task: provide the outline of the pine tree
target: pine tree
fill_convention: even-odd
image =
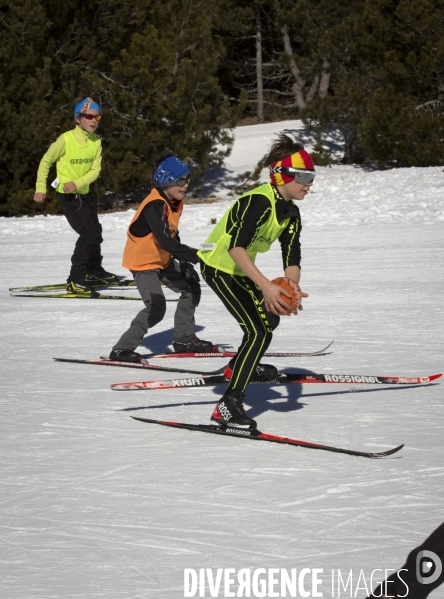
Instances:
[[[0,189],[0,209],[3,214],[34,213],[43,208],[32,201],[38,163],[49,145],[62,132],[73,127],[72,101],[80,94],[88,95],[101,105],[103,115],[98,132],[103,142],[103,169],[95,187],[98,197],[106,191],[122,192],[149,181],[154,160],[167,149],[198,164],[197,176],[211,160],[221,160],[231,146],[230,128],[235,122],[238,111],[223,94],[216,73],[225,52],[220,38],[213,39],[213,21],[220,17],[218,0],[210,6],[202,0],[136,0],[130,3],[113,0],[85,4],[77,0],[69,0],[60,4],[54,0],[43,1],[17,0],[13,8],[3,7],[3,27],[9,34],[0,43],[0,52],[7,57],[3,97],[19,98],[1,117],[13,125],[2,143],[2,158],[14,154],[15,159],[4,161],[4,177]],[[45,205],[48,211],[56,209],[53,202]],[[216,150],[219,143],[225,150]],[[26,44],[19,43],[26,36]],[[57,19],[48,19],[56,13]]]
[[[444,92],[444,0],[358,0],[353,6],[353,14],[344,7],[343,18],[323,36],[322,45],[327,49],[331,66],[331,93],[325,97],[318,97],[303,113],[309,124],[316,124],[319,130],[341,127],[347,139],[347,145],[343,162],[348,163],[374,162],[387,166],[423,166],[444,164],[444,119],[442,111]]]
[[[32,200],[33,191],[29,177],[30,170],[36,170],[40,153],[41,140],[46,138],[57,124],[58,116],[47,112],[48,104],[46,97],[51,96],[52,90],[50,67],[50,61],[44,56],[45,40],[49,27],[49,23],[43,8],[32,0],[17,0],[13,3],[2,2],[0,6],[0,60],[2,67],[0,74],[0,100],[2,108],[0,112],[0,125],[2,133],[0,140],[0,213],[4,215],[19,213],[25,210]]]

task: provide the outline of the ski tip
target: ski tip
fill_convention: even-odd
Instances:
[[[441,377],[442,377],[442,373],[440,373],[438,374],[432,375],[429,377],[430,381],[436,380],[437,379]]]
[[[402,444],[392,449],[381,452],[378,452],[370,454],[371,457],[380,458],[386,457],[394,454],[400,451],[404,446],[404,444]]]

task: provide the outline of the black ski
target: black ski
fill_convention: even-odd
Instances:
[[[98,300],[120,300],[141,301],[141,297],[123,296],[104,294],[95,291],[91,294],[76,294],[67,292],[63,293],[53,293],[55,294],[47,293],[11,293],[12,297],[42,298],[40,299],[49,298],[79,299]],[[176,299],[166,299],[166,301],[173,302],[179,301]]]
[[[195,424],[181,423],[130,416],[134,419],[143,422],[157,424],[170,427],[235,437],[253,440],[264,441],[297,446],[323,450],[333,452],[370,458],[382,458],[394,454],[403,448],[403,444],[388,450],[379,452],[367,452],[347,449],[295,439],[263,433],[254,429],[245,430],[227,426]]]
[[[67,282],[63,283],[43,285],[25,286],[21,287],[11,288],[8,290],[13,294],[20,293],[28,291],[45,292],[49,291],[62,290],[66,288]],[[135,286],[135,283],[133,279],[127,279],[124,277],[118,277],[118,281],[116,282],[106,284],[102,282],[96,281],[89,281],[87,282],[89,286],[94,287],[108,288],[109,287],[122,287]]]
[[[66,362],[83,364],[104,365],[120,367],[144,369],[169,372],[196,374],[202,376],[217,375],[223,372],[224,367],[214,371],[208,372],[204,372],[201,370],[179,369],[181,368],[159,366],[146,363],[138,363],[115,361],[106,358],[94,359],[79,359],[57,358],[53,358],[55,361]]]

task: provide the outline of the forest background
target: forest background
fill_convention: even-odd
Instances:
[[[101,176],[92,189],[105,210],[108,198],[147,188],[155,159],[170,150],[193,166],[193,180],[197,180],[209,165],[221,164],[231,151],[233,126],[299,118],[316,134],[315,163],[326,166],[332,158],[322,139],[330,130],[340,131],[346,142],[342,163],[379,168],[444,165],[444,0],[259,0],[111,0],[86,3],[80,0],[0,0],[0,216],[13,216],[60,212],[51,187],[45,204],[33,203],[36,174],[41,157],[57,136],[74,126],[72,107],[75,97],[88,95],[101,105],[103,116],[100,125],[104,159]],[[248,182],[254,185],[254,172]]]

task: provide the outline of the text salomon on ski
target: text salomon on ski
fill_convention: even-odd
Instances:
[[[222,352],[202,353],[176,353],[172,352],[163,354],[143,354],[142,357],[147,359],[170,358],[180,358],[201,357],[205,358],[216,357],[233,357],[237,355],[237,352],[227,351],[220,351]],[[311,352],[268,352],[263,355],[266,357],[307,357],[320,355],[330,348],[333,343],[333,341],[322,349]]]

